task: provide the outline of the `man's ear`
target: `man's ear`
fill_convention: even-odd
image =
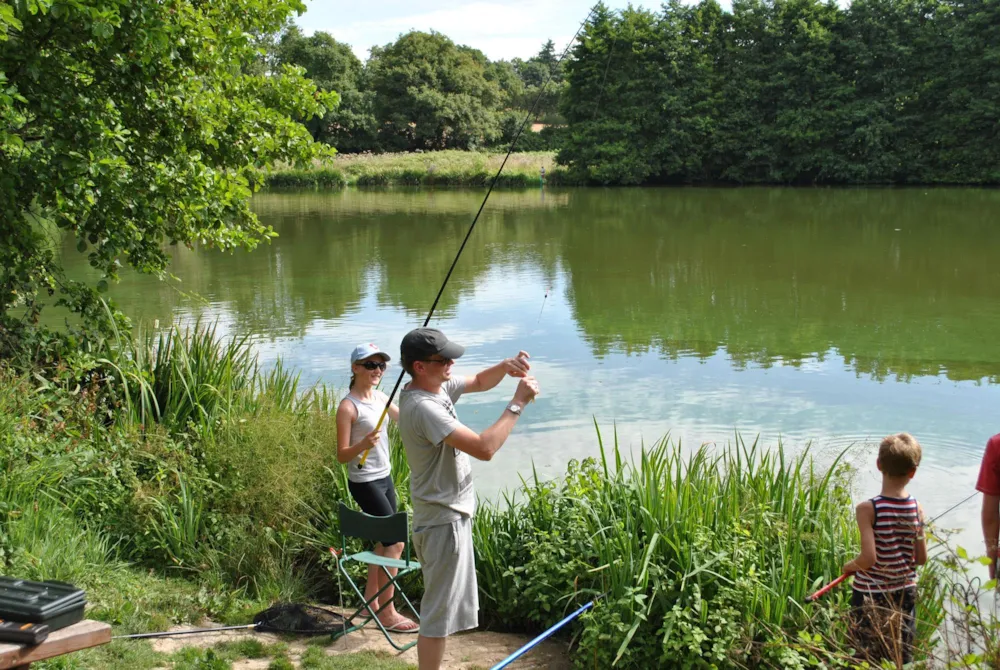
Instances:
[[[877,459],[876,464],[877,468],[881,473],[882,469],[880,459]]]

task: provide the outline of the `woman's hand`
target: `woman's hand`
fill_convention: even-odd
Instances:
[[[378,443],[381,430],[375,430],[365,436],[354,446],[359,447],[363,446],[366,450],[374,448]]]
[[[509,376],[522,378],[527,376],[530,366],[528,360],[530,357],[528,353],[524,351],[520,351],[516,357],[505,359],[502,363],[505,371]]]

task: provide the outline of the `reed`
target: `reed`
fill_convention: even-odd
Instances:
[[[600,458],[572,464],[562,482],[541,482],[536,473],[497,505],[480,508],[475,527],[480,586],[492,624],[507,628],[546,627],[598,594],[606,594],[593,611],[585,615],[580,654],[631,667],[656,662],[663,654],[695,663],[722,664],[757,653],[754,648],[780,630],[792,635],[806,626],[812,615],[799,604],[813,586],[838,574],[848,552],[854,547],[852,506],[840,456],[820,469],[807,449],[791,457],[781,444],[768,451],[735,435],[732,445],[715,451],[704,447],[689,451],[667,437],[640,451],[635,460],[626,457],[617,441],[605,446],[599,435]]]
[[[279,168],[268,177],[267,186],[274,187],[341,188],[347,186],[446,186],[485,187],[491,183],[503,161],[505,154],[501,152],[481,152],[449,150],[436,152],[373,154],[344,154],[320,161],[307,168]],[[577,185],[566,170],[555,163],[555,152],[519,152],[511,155],[497,181],[497,186],[503,188],[527,188],[540,186],[544,169],[544,182],[551,185]]]

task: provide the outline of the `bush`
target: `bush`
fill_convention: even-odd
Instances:
[[[773,452],[740,442],[715,454],[703,448],[686,456],[680,445],[664,440],[642,453],[638,463],[625,463],[617,444],[597,459],[571,463],[564,480],[544,483],[536,476],[498,507],[482,506],[475,523],[477,563],[486,618],[495,626],[515,630],[545,629],[584,603],[603,593],[594,608],[580,617],[579,647],[574,655],[579,667],[680,667],[774,667],[765,650],[787,647],[801,631],[813,633],[817,620],[828,626],[843,609],[843,600],[831,599],[808,613],[797,605],[815,585],[838,574],[855,534],[846,470],[835,461],[830,467],[818,470],[807,451],[788,461],[780,444]],[[839,652],[839,646],[825,642],[805,655],[816,661]]]

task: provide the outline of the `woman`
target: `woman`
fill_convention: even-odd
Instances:
[[[340,463],[348,464],[349,490],[363,512],[375,516],[389,516],[397,512],[397,501],[390,470],[388,431],[388,422],[384,422],[380,430],[374,430],[388,402],[387,394],[375,389],[382,377],[390,357],[373,344],[363,344],[355,348],[351,355],[352,374],[348,394],[339,404],[336,415],[338,442],[337,454]],[[371,607],[377,611],[384,606],[378,616],[381,623],[388,630],[399,633],[418,633],[418,623],[397,613],[393,603],[394,588],[389,587]],[[389,580],[383,571],[370,565],[365,593],[366,600],[372,598]],[[399,559],[403,549],[402,543],[385,546],[378,542],[374,553],[380,556]],[[398,406],[390,404],[388,416],[394,421],[398,418]],[[370,450],[363,469],[357,467],[366,450]]]

